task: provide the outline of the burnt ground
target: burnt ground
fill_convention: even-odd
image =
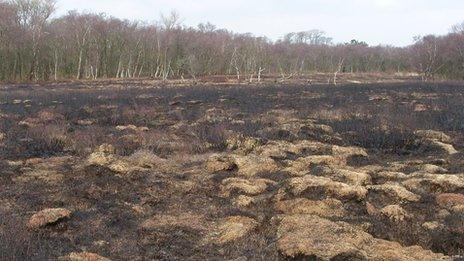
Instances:
[[[39,85],[6,85],[0,88],[0,260],[34,260],[55,259],[73,252],[88,251],[114,260],[187,259],[286,259],[294,257],[322,258],[309,242],[304,249],[289,248],[287,231],[281,220],[297,215],[317,216],[335,224],[347,224],[372,240],[385,240],[399,243],[398,248],[414,246],[456,258],[464,254],[464,144],[464,85],[457,83],[403,83],[347,84],[337,86],[304,84],[222,85],[169,86],[140,81],[112,83],[112,81]],[[25,226],[33,213],[48,208],[65,208],[72,212],[70,217],[36,229]],[[370,249],[358,252],[371,259]],[[347,253],[337,253],[328,257],[341,257]]]

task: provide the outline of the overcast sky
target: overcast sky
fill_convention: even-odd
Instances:
[[[400,46],[411,44],[415,35],[444,34],[448,32],[453,24],[464,21],[464,0],[58,0],[58,14],[63,14],[70,10],[84,10],[98,13],[103,12],[116,17],[134,20],[154,21],[158,19],[161,13],[168,13],[172,10],[176,10],[182,17],[184,24],[194,26],[202,22],[211,22],[219,27],[242,33],[250,32],[256,35],[263,35],[275,40],[279,38],[286,33],[314,29],[323,30],[337,42],[346,42],[352,39],[364,40],[372,45],[385,44]]]

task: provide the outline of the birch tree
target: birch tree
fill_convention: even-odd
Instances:
[[[30,67],[29,80],[33,79],[38,80],[39,76],[39,72],[40,60],[39,61],[40,44],[45,34],[45,30],[46,23],[55,10],[55,0],[13,0],[12,2],[16,9],[19,19],[19,24],[22,30],[30,39],[32,55],[32,59],[30,63]]]

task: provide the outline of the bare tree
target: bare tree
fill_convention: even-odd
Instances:
[[[421,38],[416,38],[416,43],[413,47],[416,57],[415,61],[416,65],[420,72],[422,76],[423,81],[433,80],[436,74],[444,65],[440,60],[440,50],[439,46],[440,42],[440,39],[432,35]]]
[[[459,23],[453,26],[451,32],[452,30],[452,33],[464,34],[464,22],[460,22],[462,23]]]
[[[166,16],[161,16],[158,22],[152,23],[135,22],[109,17],[103,14],[71,12],[61,17],[51,18],[54,8],[54,0],[16,0],[0,1],[0,81],[35,80],[44,80],[65,78],[138,77],[150,77],[164,79],[190,77],[194,79],[209,75],[223,75],[235,77],[239,81],[244,80],[262,82],[263,74],[281,77],[282,81],[298,76],[320,72],[330,75],[328,82],[338,84],[339,73],[346,71],[354,73],[363,72],[419,72],[427,80],[439,77],[454,79],[464,79],[464,28],[463,24],[455,25],[449,35],[420,37],[412,46],[401,48],[386,46],[370,46],[362,41],[354,40],[345,44],[333,44],[332,39],[319,29],[287,34],[282,40],[274,41],[249,34],[237,34],[223,29],[219,29],[209,23],[201,24],[196,27],[184,26],[178,13],[173,12]]]
[[[179,27],[181,23],[181,19],[179,14],[177,11],[173,10],[168,16],[166,16],[163,14],[161,14],[161,22],[165,30],[168,31],[175,29]]]
[[[333,81],[334,85],[337,85],[337,77],[338,75],[342,70],[345,59],[346,58],[340,57],[337,65],[336,70],[334,73]]]
[[[326,33],[323,31],[315,29],[312,30],[290,33],[284,36],[284,40],[291,43],[301,44],[303,43],[313,45],[330,45],[332,42],[332,38],[326,36]]]
[[[55,10],[55,0],[13,0],[12,4],[18,9],[19,23],[24,32],[31,36],[32,51],[32,55],[33,59],[30,68],[30,74],[29,79],[38,79],[39,75],[38,68],[39,70],[39,55],[40,47],[39,45],[45,33],[44,29],[47,21]]]

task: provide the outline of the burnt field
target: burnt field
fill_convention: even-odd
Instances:
[[[45,85],[14,85],[0,87],[0,260],[42,260],[46,259],[87,260],[150,260],[216,259],[251,260],[261,259],[352,260],[459,260],[464,253],[464,85],[455,83],[404,83],[324,85],[228,85],[162,86],[144,81],[100,82]]]

